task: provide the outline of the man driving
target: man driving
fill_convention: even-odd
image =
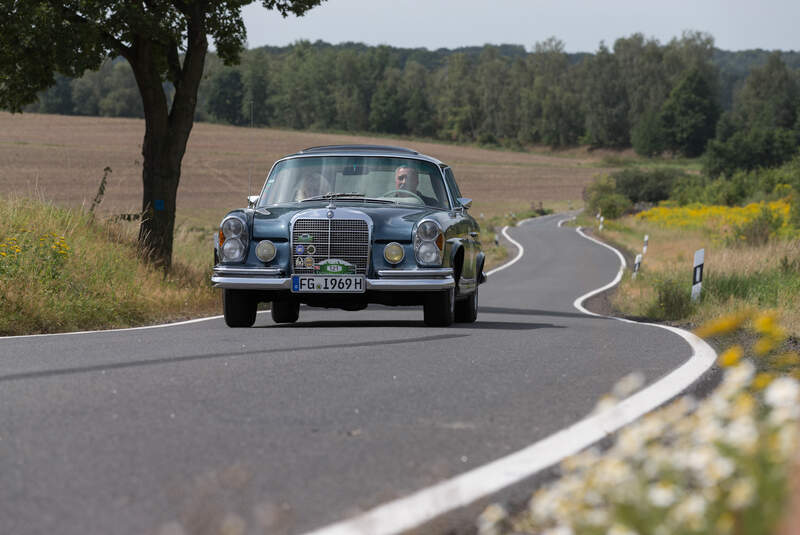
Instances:
[[[399,190],[403,190],[413,194],[421,199],[427,206],[438,206],[438,200],[424,195],[417,190],[419,183],[418,171],[412,167],[403,166],[396,169],[395,174],[396,188]]]

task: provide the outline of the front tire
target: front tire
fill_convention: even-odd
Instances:
[[[429,326],[445,327],[451,325],[454,319],[454,288],[449,289],[441,292],[437,292],[427,297],[424,303],[424,323]]]
[[[291,300],[276,300],[271,303],[271,317],[275,323],[295,323],[299,317],[299,309],[300,305],[299,301]]]
[[[462,323],[472,323],[476,321],[478,313],[478,286],[476,286],[474,292],[464,300],[455,303],[455,322]]]
[[[223,311],[225,322],[231,328],[250,327],[255,323],[258,302],[247,291],[231,289],[223,289]]]

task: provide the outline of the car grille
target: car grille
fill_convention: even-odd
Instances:
[[[293,272],[299,274],[307,274],[316,272],[313,267],[306,267],[305,262],[307,256],[313,256],[315,264],[327,259],[339,259],[355,265],[355,274],[367,274],[370,252],[370,242],[369,229],[366,221],[355,219],[351,220],[339,219],[297,219],[294,224],[292,232],[292,260]],[[312,243],[314,247],[314,251],[312,255],[305,251],[301,254],[297,254],[297,247],[300,243],[305,247]],[[302,266],[298,265],[298,258],[301,258]]]

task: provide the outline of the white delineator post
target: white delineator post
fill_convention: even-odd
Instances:
[[[692,284],[692,290],[691,297],[692,301],[696,301],[700,297],[704,265],[704,249],[700,249],[694,253],[694,262]]]
[[[644,238],[644,243],[643,247],[642,254],[646,254],[648,246],[649,235],[645,235]]]
[[[637,254],[635,260],[633,269],[632,278],[635,279],[640,268],[640,267],[642,260],[642,254]]]
[[[601,216],[599,221],[600,221],[598,230],[601,231],[603,230],[604,222],[604,216]]]

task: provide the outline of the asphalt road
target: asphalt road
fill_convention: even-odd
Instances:
[[[612,280],[620,265],[613,253],[580,237],[571,227],[557,228],[557,217],[544,217],[510,230],[526,251],[522,259],[481,286],[479,319],[474,325],[431,328],[423,326],[421,309],[373,307],[357,312],[303,308],[297,325],[279,326],[261,313],[253,329],[228,329],[220,319],[165,328],[0,340],[0,534],[217,533],[223,523],[231,533],[302,532],[330,524],[516,451],[583,418],[621,376],[640,370],[651,383],[686,361],[692,349],[677,336],[658,328],[586,316],[572,308],[575,298]]]

